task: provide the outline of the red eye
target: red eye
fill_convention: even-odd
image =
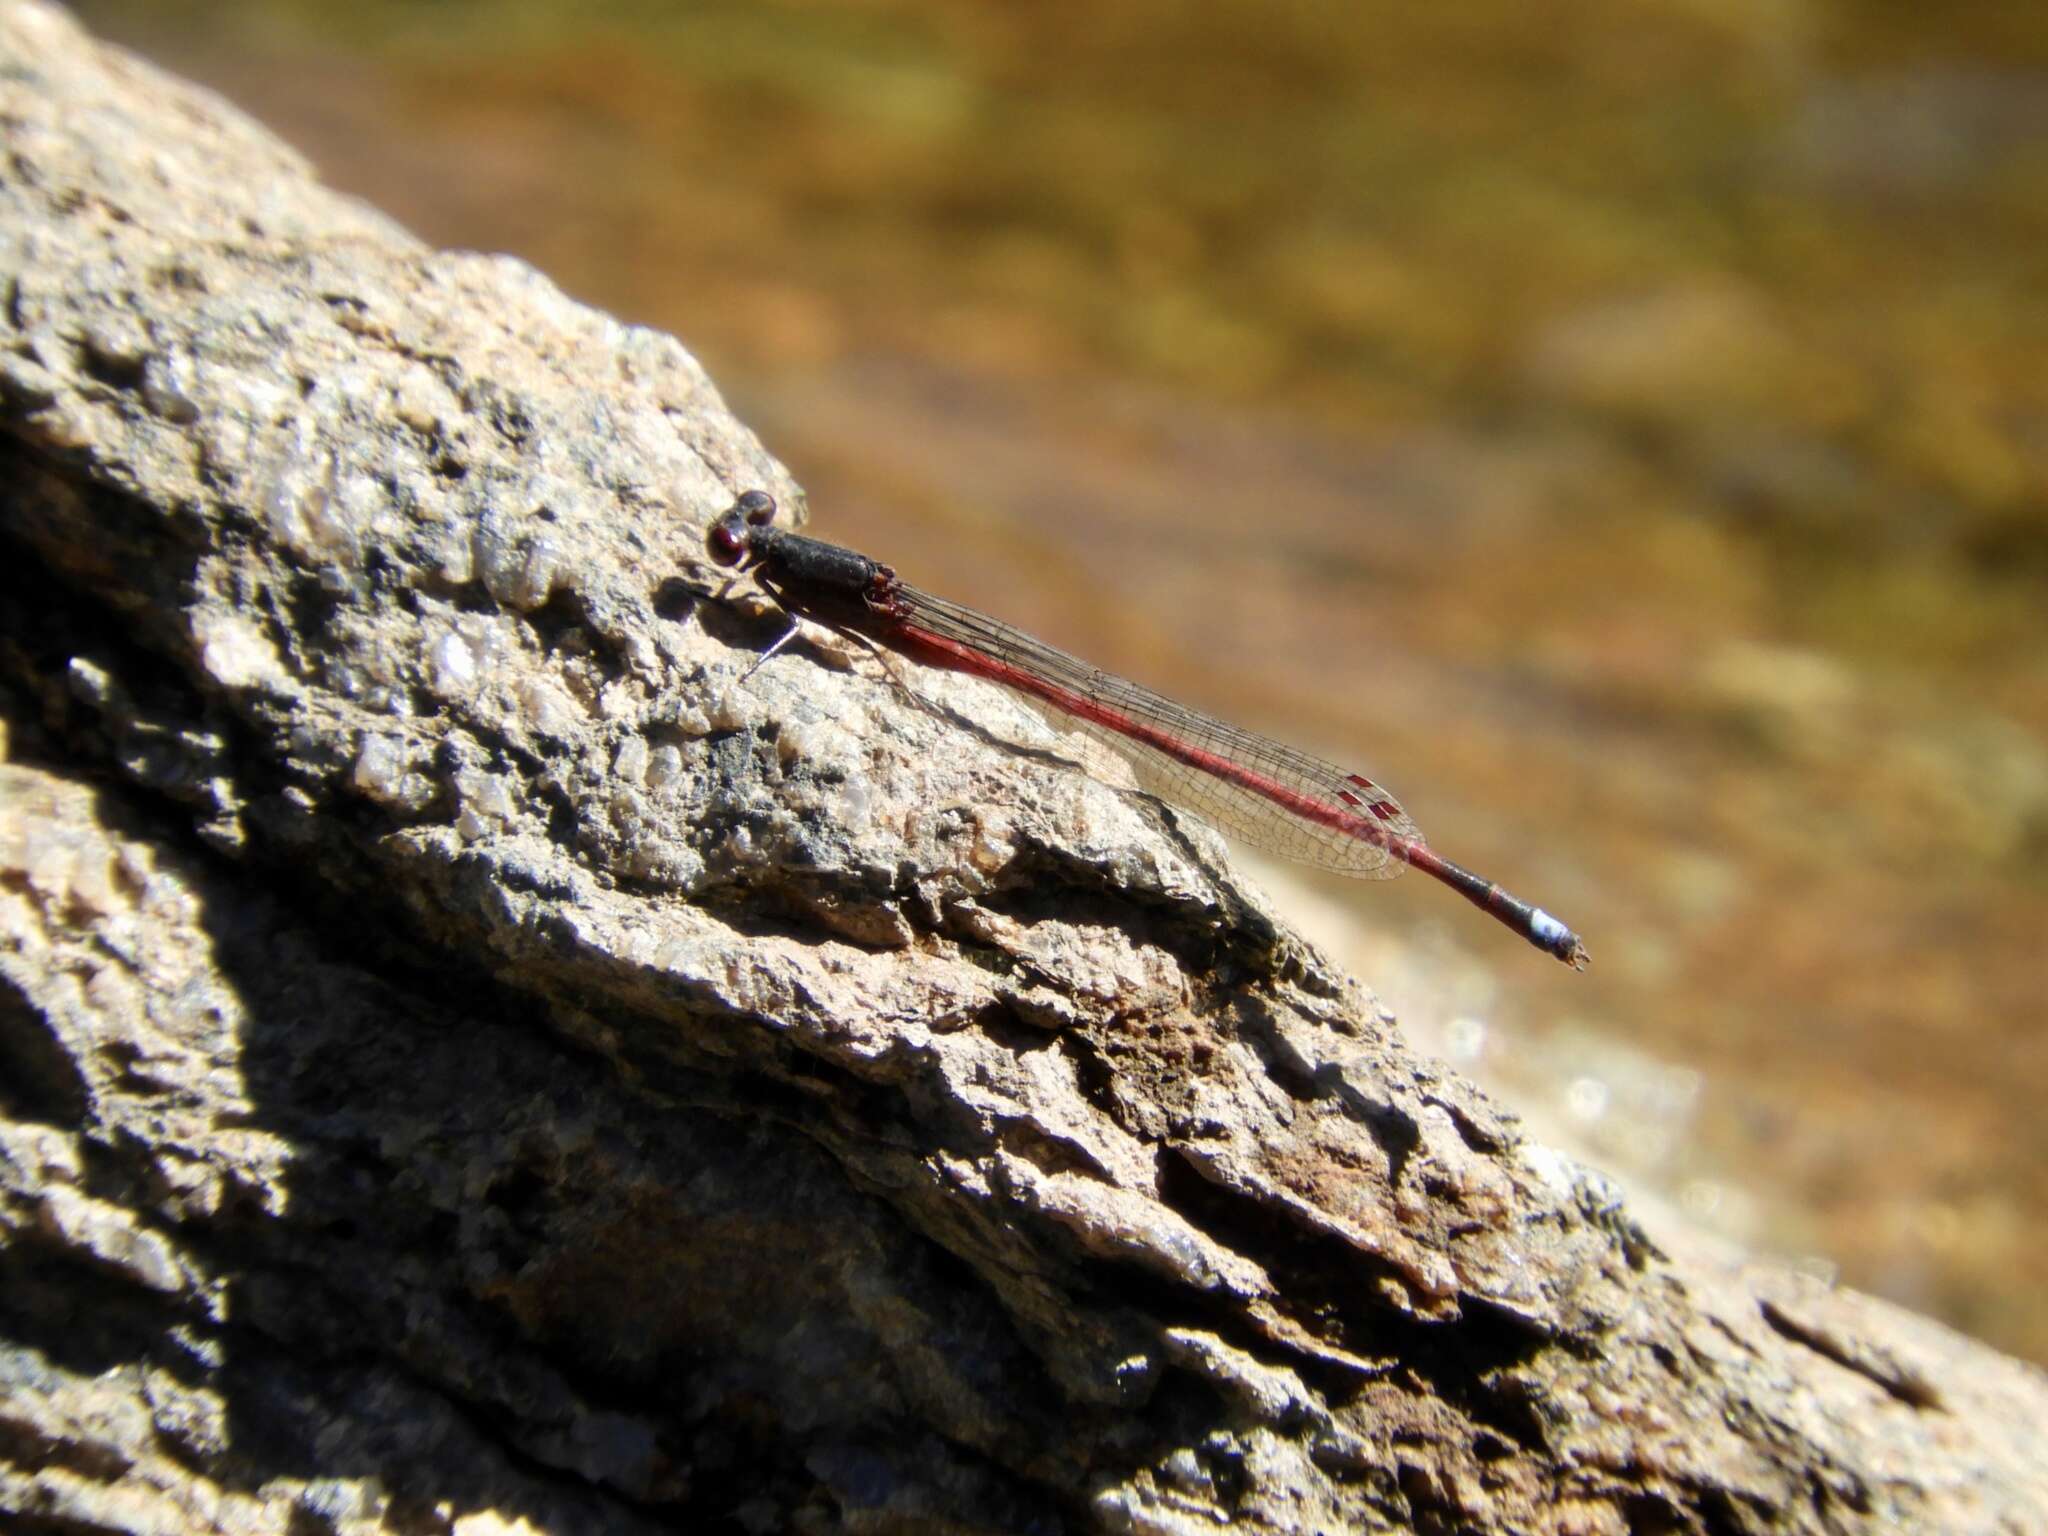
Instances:
[[[716,521],[706,536],[707,550],[714,563],[727,566],[741,564],[753,554],[751,529],[768,527],[776,514],[776,504],[772,496],[762,490],[754,489],[740,494],[730,508]]]
[[[707,535],[707,550],[714,563],[723,566],[736,565],[747,553],[747,539],[730,512],[711,528]]]

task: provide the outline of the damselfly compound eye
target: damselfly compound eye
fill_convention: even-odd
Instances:
[[[711,527],[706,536],[707,551],[714,563],[723,566],[737,565],[747,553],[747,538],[735,513],[729,512]]]
[[[715,564],[730,566],[742,563],[751,554],[751,538],[748,529],[768,527],[775,515],[776,504],[772,496],[755,488],[740,494],[730,508],[713,524],[706,537],[708,552]]]

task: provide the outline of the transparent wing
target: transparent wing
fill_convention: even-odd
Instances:
[[[1407,868],[1407,851],[1423,846],[1423,835],[1394,798],[1372,780],[1181,705],[1135,683],[1106,672],[975,611],[900,584],[892,590],[888,632],[892,642],[941,665],[990,678],[1056,710],[1130,763],[1141,788],[1210,822],[1220,830],[1275,855],[1357,878],[1390,879]]]

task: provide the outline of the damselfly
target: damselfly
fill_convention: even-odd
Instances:
[[[890,647],[923,662],[988,678],[1059,710],[1134,763],[1144,786],[1257,848],[1356,878],[1390,878],[1413,866],[1443,883],[1547,953],[1582,971],[1590,958],[1580,938],[1562,922],[1432,850],[1400,804],[1376,782],[1167,699],[1135,683],[1102,671],[993,618],[909,586],[889,567],[855,552],[773,526],[775,503],[764,491],[743,493],[707,534],[708,552],[717,564],[747,570],[787,611]]]

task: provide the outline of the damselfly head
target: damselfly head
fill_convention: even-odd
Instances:
[[[739,565],[751,554],[750,530],[768,526],[776,514],[776,502],[768,493],[755,489],[742,493],[735,502],[712,526],[707,535],[707,549],[714,563],[724,566]]]

